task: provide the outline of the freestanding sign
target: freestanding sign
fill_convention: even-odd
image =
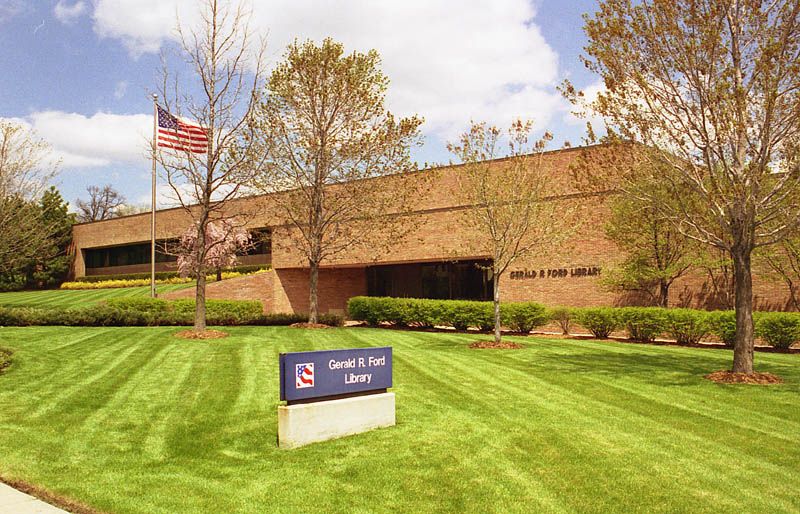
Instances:
[[[336,398],[345,395],[362,394],[369,391],[384,392],[392,386],[392,347],[382,347],[380,348],[367,348],[290,353],[280,355],[280,399],[286,401],[290,404]]]
[[[288,403],[278,407],[278,443],[281,448],[292,448],[315,442],[345,436],[395,424],[395,396],[386,390],[392,386],[392,347],[382,347],[288,353],[280,355],[280,399]]]

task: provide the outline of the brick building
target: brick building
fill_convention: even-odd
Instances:
[[[491,297],[491,275],[477,265],[489,257],[475,250],[480,234],[470,233],[462,222],[466,204],[461,200],[455,177],[461,167],[456,165],[417,172],[428,181],[424,194],[419,195],[409,217],[411,232],[385,249],[362,248],[343,253],[321,267],[319,281],[320,312],[343,312],[349,297],[360,295],[487,299]],[[600,281],[604,272],[621,260],[620,252],[604,235],[604,224],[608,211],[606,200],[614,191],[592,196],[582,195],[571,183],[570,165],[580,156],[591,158],[591,152],[601,151],[601,146],[559,150],[546,153],[543,161],[552,180],[552,197],[567,209],[579,208],[583,219],[567,242],[546,256],[532,256],[514,266],[504,278],[502,293],[505,301],[536,300],[548,305],[586,306],[636,303],[642,300],[604,288]],[[263,243],[239,260],[241,264],[271,264],[271,272],[210,284],[207,293],[211,298],[260,299],[271,312],[306,312],[308,307],[308,269],[301,253],[290,244],[290,227],[270,211],[275,199],[270,194],[234,200],[230,209],[249,214],[249,228],[263,236]],[[150,212],[108,220],[75,225],[73,232],[76,254],[73,267],[74,276],[123,274],[149,271]],[[716,307],[710,282],[699,272],[676,281],[671,290],[671,304],[684,306]],[[784,284],[763,270],[756,270],[754,281],[755,306],[764,309],[785,308],[788,294]],[[189,216],[180,208],[157,211],[157,241],[179,238],[189,224]],[[175,263],[167,255],[157,254],[156,270],[174,270]],[[500,159],[491,163],[500,172],[505,161]],[[172,296],[191,296],[192,290],[184,290]]]

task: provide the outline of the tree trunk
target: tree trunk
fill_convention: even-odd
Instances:
[[[659,285],[659,306],[664,308],[668,308],[668,303],[670,283],[667,280],[661,279]]]
[[[216,271],[216,281],[218,282],[222,280],[222,270],[219,266]]]
[[[736,318],[736,335],[734,349],[733,372],[748,373],[753,373],[754,332],[751,263],[751,251],[744,249],[736,249],[732,254],[734,269],[735,312]]]
[[[318,286],[319,264],[318,262],[310,261],[309,300],[309,316],[308,323],[318,323]]]
[[[206,280],[205,273],[199,273],[197,278],[196,291],[196,306],[195,313],[194,330],[199,332],[206,330],[206,307],[205,296]]]
[[[500,277],[495,271],[493,274],[493,296],[494,318],[494,339],[495,343],[501,343],[501,324],[500,301]]]

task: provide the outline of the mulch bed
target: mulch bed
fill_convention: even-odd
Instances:
[[[743,373],[737,373],[730,371],[717,371],[704,376],[707,379],[718,383],[731,384],[743,384],[766,385],[783,383],[782,378],[770,373],[763,373],[755,372],[751,374]]]
[[[299,322],[301,323],[295,323],[289,326],[293,328],[314,329],[325,329],[332,328],[328,325],[317,323]]]
[[[523,348],[523,345],[517,343],[511,342],[503,342],[497,343],[493,341],[477,341],[470,344],[468,348],[475,349],[519,349]]]
[[[205,330],[200,332],[192,330],[185,330],[176,332],[175,337],[186,339],[216,339],[228,337],[228,333],[216,330]]]

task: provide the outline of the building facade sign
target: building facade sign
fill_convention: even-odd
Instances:
[[[383,392],[392,386],[392,347],[381,347],[369,348],[300,352],[281,354],[279,358],[280,368],[280,399],[290,402],[301,400],[308,401],[317,401],[352,394],[372,391]]]
[[[555,268],[547,269],[530,269],[514,270],[509,273],[509,278],[513,280],[535,279],[556,278],[575,278],[593,276],[599,276],[601,272],[601,268],[597,266],[592,267]]]

